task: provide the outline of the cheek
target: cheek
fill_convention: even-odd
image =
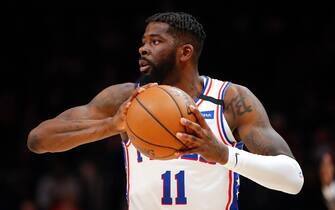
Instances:
[[[152,54],[152,60],[154,64],[160,64],[158,63],[164,62],[165,58],[166,59],[168,55],[168,53],[167,53],[162,50],[157,50],[153,53]]]
[[[173,47],[172,49],[171,46],[164,44],[162,44],[153,49],[155,51],[152,51],[156,53],[153,53],[157,56],[155,57],[165,57],[171,55],[174,51]]]
[[[155,65],[167,62],[171,62],[170,58],[175,57],[173,54],[175,50],[176,49],[171,48],[171,46],[164,45],[160,45],[153,49],[152,50],[152,60]]]

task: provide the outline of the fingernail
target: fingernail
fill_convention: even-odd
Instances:
[[[183,135],[179,132],[177,132],[176,135],[177,138],[181,138],[182,136]]]
[[[184,126],[187,122],[185,118],[181,118],[181,122]]]
[[[190,108],[193,110],[197,109],[192,105],[190,105]]]

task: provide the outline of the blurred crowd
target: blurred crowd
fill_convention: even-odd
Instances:
[[[0,209],[39,210],[109,210],[126,209],[125,188],[126,181],[121,141],[117,136],[91,144],[84,145],[64,153],[36,155],[27,150],[26,141],[29,131],[44,120],[54,117],[65,109],[87,103],[101,90],[113,84],[129,81],[135,81],[139,75],[137,70],[138,48],[144,28],[144,18],[155,12],[148,10],[140,14],[124,16],[113,14],[97,14],[91,16],[65,11],[58,13],[35,15],[16,15],[4,26],[6,30],[4,46],[6,52],[2,66],[0,101],[0,122],[2,141],[0,184]],[[197,10],[189,11],[197,17],[207,32],[207,38],[200,64],[200,73],[225,80],[229,80],[249,87],[262,102],[268,112],[272,125],[286,140],[303,169],[305,180],[304,188],[299,195],[293,196],[265,189],[242,177],[240,192],[240,208],[245,210],[262,209],[335,209],[334,156],[335,141],[334,134],[335,99],[332,89],[333,80],[327,75],[335,66],[335,13],[331,12],[320,15],[303,14],[298,16],[293,12],[275,12],[265,9],[259,14],[246,12],[237,6],[225,8],[223,12],[206,15]],[[171,9],[179,8],[171,3],[160,7]]]

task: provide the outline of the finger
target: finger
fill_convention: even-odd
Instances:
[[[209,127],[201,113],[195,106],[191,105],[189,106],[191,111],[195,116],[199,123],[202,128],[208,129]]]
[[[125,114],[128,110],[131,104],[131,101],[127,101],[125,104],[124,112]]]
[[[192,148],[185,149],[179,150],[178,149],[175,153],[176,156],[180,156],[188,154],[199,154],[200,150],[200,149],[199,147],[196,147]]]
[[[147,88],[155,86],[156,86],[159,84],[156,82],[152,83],[149,83],[145,85],[143,85]]]
[[[189,148],[191,148],[199,146],[201,142],[201,139],[195,136],[189,134],[178,132],[177,131],[176,137],[180,140]]]
[[[138,87],[139,91],[142,91],[140,92],[144,91],[144,90],[154,86],[157,86],[159,84],[157,83],[148,83],[148,84]]]
[[[138,94],[137,92],[134,92],[133,95],[130,96],[125,103],[125,105],[126,103],[129,107],[130,105],[136,97]]]
[[[142,92],[151,87],[156,86],[159,84],[157,83],[151,83],[141,86],[137,87],[135,91],[136,91],[136,95]]]
[[[118,112],[120,113],[121,117],[124,117],[122,118],[126,117],[130,106],[131,106],[131,101],[129,101],[129,99],[123,103],[119,108]]]
[[[185,146],[185,150],[186,149],[192,148],[199,147],[199,145],[189,140],[187,140],[183,142]]]
[[[125,105],[127,111],[128,109],[129,108],[132,101],[136,98],[138,94],[142,92],[148,88],[151,87],[158,85],[158,83],[151,83],[147,84],[143,86],[138,87],[134,90],[132,94],[124,103],[128,105]]]
[[[181,121],[181,124],[185,126],[187,129],[191,129],[192,130],[200,137],[204,137],[204,135],[202,127],[200,125],[185,118],[181,118],[180,123]]]
[[[133,92],[131,96],[127,99],[127,102],[130,102],[134,100],[139,93],[139,89],[137,87]]]

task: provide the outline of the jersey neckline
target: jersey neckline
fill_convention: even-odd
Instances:
[[[208,94],[212,84],[212,79],[210,77],[206,76],[201,76],[203,79],[203,84],[204,82],[203,87],[201,93],[195,100],[194,98],[194,101],[198,107],[202,102],[204,100],[199,98],[201,95],[206,95]]]

